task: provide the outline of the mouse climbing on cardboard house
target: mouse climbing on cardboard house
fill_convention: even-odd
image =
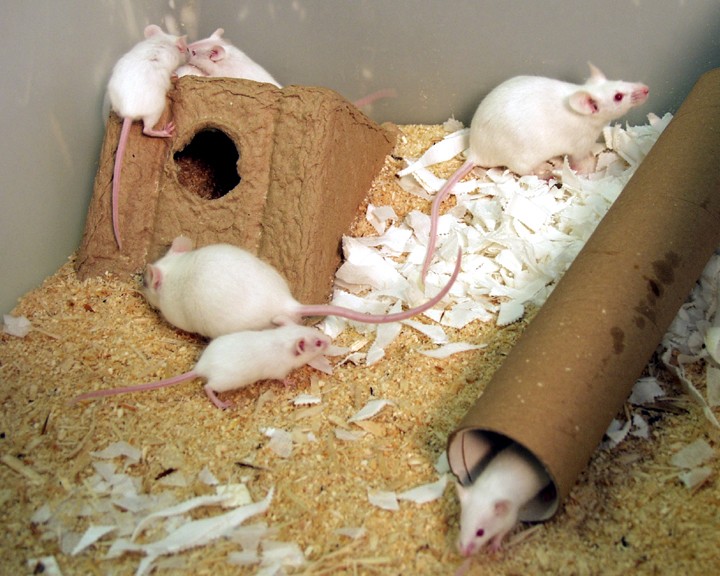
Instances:
[[[160,129],[154,128],[165,109],[167,91],[171,88],[171,77],[175,69],[186,61],[186,48],[185,37],[178,37],[165,33],[158,25],[149,25],[144,30],[145,39],[138,43],[115,64],[108,86],[108,94],[112,110],[122,118],[122,128],[117,149],[113,173],[111,206],[113,231],[118,249],[122,249],[119,221],[119,201],[121,168],[131,126],[135,120],[143,120],[143,134],[150,137],[167,138],[173,136],[174,124],[170,122]]]

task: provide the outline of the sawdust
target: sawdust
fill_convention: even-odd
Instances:
[[[35,329],[25,339],[0,334],[0,448],[0,521],[3,525],[0,561],[4,573],[27,573],[27,559],[54,554],[64,574],[134,574],[140,556],[130,554],[111,560],[103,559],[109,545],[106,538],[76,557],[61,553],[57,538],[48,538],[29,518],[43,505],[94,497],[85,484],[92,472],[90,452],[122,440],[143,450],[143,460],[127,469],[151,495],[170,489],[159,481],[172,468],[193,479],[206,467],[223,483],[246,481],[254,500],[260,500],[275,485],[275,497],[265,518],[280,540],[298,543],[309,562],[294,574],[451,574],[464,562],[455,550],[459,506],[451,486],[442,499],[422,505],[403,502],[395,513],[370,505],[367,490],[404,490],[438,479],[433,465],[444,450],[448,433],[472,405],[529,320],[500,329],[478,322],[460,331],[447,330],[453,339],[488,344],[486,348],[436,361],[415,352],[428,343],[417,331],[404,330],[381,361],[369,368],[343,364],[329,377],[306,367],[292,374],[293,386],[264,382],[221,396],[237,405],[224,413],[210,406],[197,380],[167,389],[69,406],[68,401],[81,392],[154,380],[190,370],[204,345],[202,340],[169,327],[149,308],[135,285],[104,277],[78,281],[71,260],[21,301],[12,313],[29,317]],[[598,450],[558,514],[497,555],[481,554],[470,564],[467,574],[710,574],[718,569],[717,537],[720,532],[720,485],[717,459],[710,480],[692,492],[683,486],[669,460],[680,448],[701,437],[717,447],[720,438],[697,406],[667,378],[673,398],[643,412],[652,425],[650,439],[630,438],[612,450]],[[397,157],[417,155],[443,134],[441,127],[404,126],[393,157],[389,156],[367,199],[375,205],[391,204],[400,218],[413,209],[429,210],[429,202],[407,194],[398,186],[394,174],[401,166]],[[257,569],[231,566],[225,558],[237,545],[223,540],[182,554],[180,564],[170,564],[172,574],[252,574]],[[395,402],[373,418],[365,436],[353,442],[339,440],[334,432],[339,425],[358,430],[347,419],[372,398],[388,398]],[[267,448],[266,427],[314,434],[315,441],[297,442],[290,458],[281,458]],[[311,389],[322,397],[321,410],[293,405],[292,398]],[[208,492],[206,485],[196,481],[171,489],[179,500]],[[337,534],[336,529],[363,526],[367,532],[355,541]],[[371,234],[361,209],[352,233]],[[347,346],[361,336],[349,331],[336,343]],[[82,531],[92,520],[79,516],[71,529]],[[458,166],[450,162],[437,175],[446,176]]]

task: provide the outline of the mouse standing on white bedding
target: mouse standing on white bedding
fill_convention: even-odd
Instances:
[[[118,199],[120,187],[120,173],[130,128],[135,120],[143,120],[143,135],[163,138],[172,136],[174,129],[172,121],[160,129],[154,129],[165,108],[167,93],[171,85],[171,77],[175,69],[185,62],[186,48],[185,38],[167,34],[158,25],[148,25],[144,31],[145,39],[138,43],[115,64],[108,86],[108,94],[112,110],[123,120],[114,166],[111,198],[113,231],[118,248],[122,248],[118,219]]]
[[[93,391],[76,397],[73,402],[132,392],[144,391],[173,385],[195,378],[203,378],[207,381],[204,387],[205,392],[211,402],[220,409],[228,408],[230,404],[220,400],[215,393],[238,389],[262,380],[282,380],[293,370],[310,362],[324,353],[330,343],[330,338],[315,328],[297,325],[288,325],[268,330],[239,332],[222,336],[210,342],[192,370],[180,375],[155,382],[122,388]]]
[[[246,330],[257,330],[299,321],[302,317],[334,315],[365,323],[386,323],[404,320],[431,308],[447,294],[459,273],[461,264],[461,250],[450,280],[434,297],[418,307],[389,315],[371,315],[332,305],[302,305],[294,299],[284,278],[271,266],[244,249],[228,244],[213,244],[192,250],[192,240],[181,236],[174,240],[167,254],[146,268],[144,283],[144,293],[149,303],[160,312],[167,321],[180,329],[213,338],[225,334]]]
[[[456,484],[461,510],[458,549],[463,556],[471,556],[487,544],[493,552],[501,548],[502,540],[517,522],[520,509],[534,498],[550,481],[546,472],[525,449],[516,444],[512,444],[494,455],[485,468],[469,487]]]
[[[431,207],[431,226],[423,272],[424,278],[434,253],[440,205],[456,183],[477,166],[488,168],[503,166],[520,175],[536,174],[540,176],[550,176],[551,167],[548,161],[559,156],[568,156],[572,168],[581,172],[591,171],[595,166],[591,151],[604,127],[647,99],[650,90],[644,84],[608,80],[598,68],[590,64],[591,76],[583,86],[539,76],[516,76],[502,83],[492,90],[479,105],[471,121],[469,149],[467,159],[436,194]]]

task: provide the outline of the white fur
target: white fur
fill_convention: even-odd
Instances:
[[[213,338],[225,334],[247,330],[259,330],[272,327],[278,317],[293,315],[287,313],[301,306],[292,296],[286,282],[274,268],[243,249],[227,244],[216,244],[192,250],[182,237],[174,241],[167,254],[155,263],[147,267],[145,281],[145,295],[149,303],[160,311],[166,320],[178,328]]]
[[[424,278],[434,255],[440,206],[455,184],[476,166],[487,168],[503,166],[520,175],[536,174],[543,177],[551,175],[550,160],[567,154],[572,168],[580,172],[592,172],[595,163],[591,150],[605,125],[623,115],[632,107],[644,103],[650,90],[644,84],[619,81],[608,81],[599,69],[590,64],[591,76],[584,85],[578,85],[548,78],[532,76],[516,76],[502,83],[492,90],[479,105],[472,119],[470,130],[470,146],[467,160],[446,182],[436,194],[431,207],[431,222],[427,250],[422,272]]]
[[[257,331],[238,332],[219,337],[210,343],[199,359],[193,371],[207,380],[206,388],[216,392],[223,392],[240,388],[261,380],[282,380],[293,370],[310,362],[324,352],[330,343],[330,338],[315,328],[299,325],[291,324],[272,329]]]
[[[167,321],[179,328],[212,338],[233,332],[262,329],[291,322],[298,322],[302,317],[335,315],[361,322],[384,323],[404,320],[431,308],[445,296],[459,273],[461,262],[460,253],[451,280],[432,298],[420,306],[402,312],[385,315],[370,315],[331,305],[302,305],[293,298],[285,280],[273,267],[241,248],[227,244],[213,244],[193,250],[190,240],[184,237],[177,237],[166,255],[153,264],[148,264],[145,275],[145,295],[149,303],[160,311]]]
[[[211,342],[203,352],[193,370],[164,380],[129,387],[95,391],[78,396],[75,401],[103,397],[131,392],[140,392],[173,385],[199,377],[207,380],[204,389],[211,402],[220,409],[228,408],[229,404],[219,400],[215,393],[238,389],[262,380],[283,380],[291,371],[310,362],[322,354],[330,343],[330,338],[312,327],[289,325],[268,330],[239,332],[221,336]]]
[[[239,78],[268,83],[281,87],[272,75],[243,52],[222,37],[224,30],[220,27],[208,38],[194,42],[188,46],[189,64],[200,70],[206,75],[212,77],[224,77]]]
[[[604,126],[623,115],[632,107],[645,101],[648,91],[646,85],[619,81],[608,81],[598,69],[591,66],[592,75],[585,84],[579,85],[548,78],[531,76],[518,76],[505,81],[490,92],[477,108],[471,123],[470,140],[470,158],[475,165],[486,167],[504,166],[520,175],[545,172],[545,163],[552,158],[568,155],[572,165],[584,161],[590,153]]]
[[[512,444],[493,457],[477,479],[468,487],[457,485],[458,496],[461,506],[460,531],[458,542],[459,551],[465,556],[470,556],[488,544],[492,550],[498,550],[501,546],[503,538],[517,523],[519,510],[541,491],[550,481],[545,472],[526,451],[516,444]]]
[[[185,61],[184,40],[164,32],[157,26],[151,25],[145,28],[145,40],[138,43],[128,52],[117,61],[108,84],[108,93],[112,109],[122,118],[129,118],[133,120],[143,120],[145,128],[152,129],[158,121],[164,110],[166,102],[166,95],[171,85],[171,73]]]
[[[111,203],[113,231],[118,248],[122,248],[119,221],[119,202],[121,167],[132,122],[141,119],[143,123],[143,134],[152,137],[171,137],[175,126],[171,122],[161,129],[154,128],[163,113],[166,102],[166,95],[171,85],[171,75],[178,66],[185,61],[186,51],[185,39],[167,34],[156,25],[150,25],[145,28],[145,39],[137,44],[116,63],[108,84],[108,96],[112,109],[123,119],[123,123],[118,145],[113,173]]]

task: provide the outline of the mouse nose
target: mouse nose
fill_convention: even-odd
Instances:
[[[644,102],[647,98],[649,94],[649,89],[646,85],[642,85],[632,92],[631,97],[631,101],[634,103],[639,103]]]
[[[467,557],[474,555],[475,549],[474,542],[472,541],[464,543],[458,540],[458,550],[462,556]]]

